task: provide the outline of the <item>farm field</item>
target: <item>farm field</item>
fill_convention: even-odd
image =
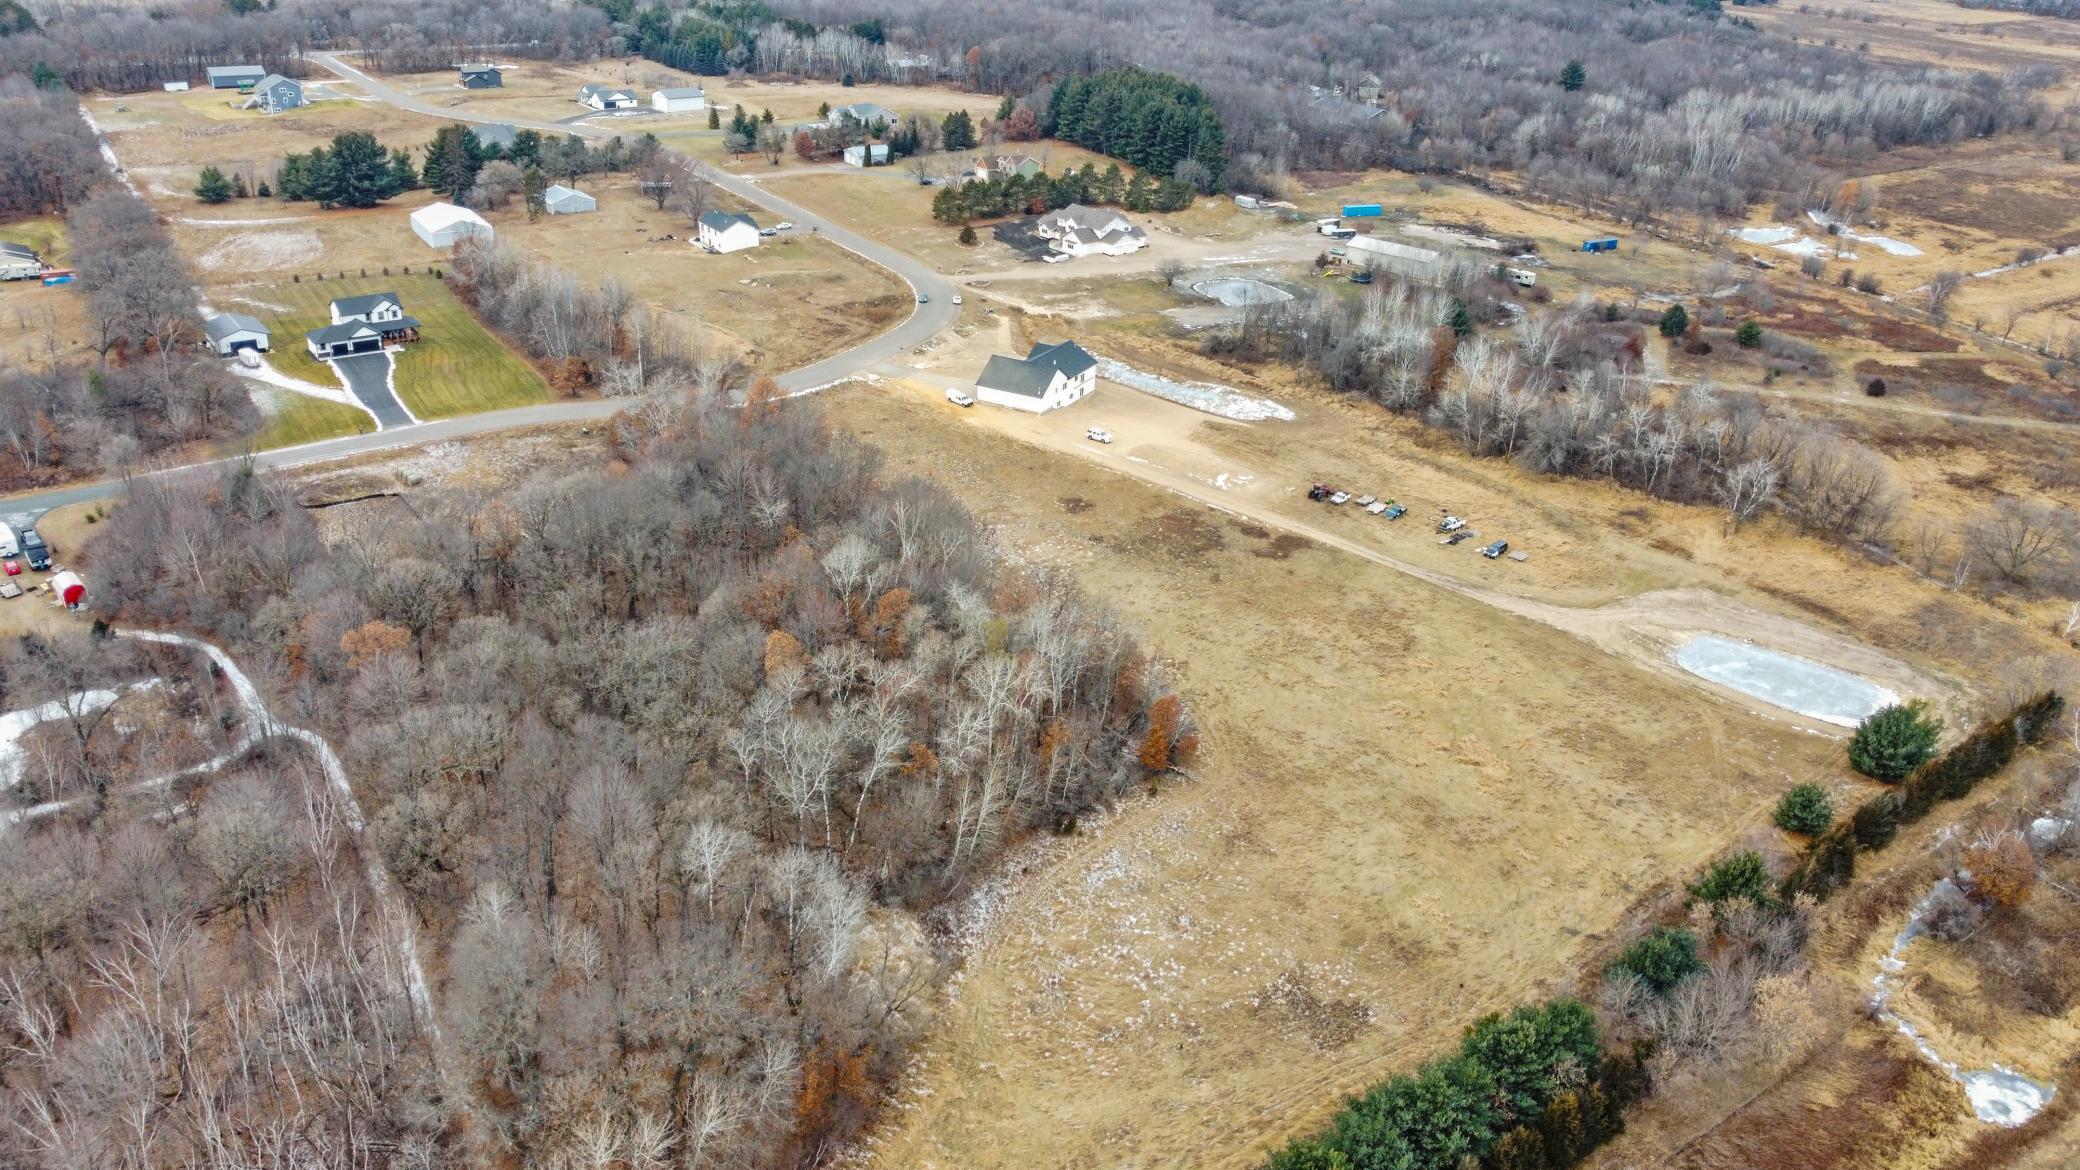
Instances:
[[[716,341],[755,367],[775,371],[793,368],[848,348],[898,322],[911,306],[907,288],[891,274],[804,230],[765,238],[759,247],[723,255],[705,253],[689,242],[695,230],[683,217],[659,210],[626,179],[611,177],[583,185],[599,202],[595,213],[543,217],[531,224],[519,203],[488,216],[501,238],[588,282],[616,280],[659,311],[708,331]],[[775,225],[772,215],[752,207],[762,228]],[[710,202],[730,210],[741,209],[725,197]]]
[[[1777,790],[1833,766],[1831,745],[1635,669],[1555,630],[1189,502],[1165,490],[997,433],[930,397],[842,392],[830,400],[838,421],[885,447],[896,466],[933,475],[981,509],[1009,548],[1039,566],[1067,569],[1167,648],[1208,734],[1193,780],[1126,809],[1082,838],[1040,848],[1013,886],[978,892],[973,950],[935,1037],[872,1151],[880,1166],[1251,1165],[1267,1143],[1321,1121],[1342,1094],[1432,1054],[1477,1014],[1546,991],[1639,900],[1754,823]],[[1203,431],[1271,431],[1206,422]],[[1162,459],[1160,439],[1132,454]]]
[[[1995,73],[2031,65],[2070,66],[2080,59],[2080,29],[2052,17],[1986,9],[1968,9],[1944,0],[1836,0],[1825,5],[1757,6],[1752,18],[1766,29],[1797,40],[1866,52],[1878,58],[1909,64],[1980,69]]]
[[[337,382],[331,368],[308,355],[302,334],[329,322],[328,301],[339,297],[394,290],[401,298],[406,313],[422,321],[421,339],[398,352],[395,376],[397,394],[409,411],[423,420],[549,401],[551,395],[541,375],[483,328],[438,278],[426,275],[319,280],[259,289],[258,297],[277,308],[261,314],[273,331],[275,342],[272,361],[286,375],[324,385]]]
[[[473,117],[550,123],[577,120],[599,113],[575,101],[578,89],[589,82],[636,89],[643,115],[600,119],[598,125],[637,127],[633,133],[673,126],[706,127],[706,114],[650,115],[650,95],[654,89],[706,85],[716,79],[705,79],[638,58],[567,65],[533,60],[498,62],[503,74],[502,87],[470,90],[459,87],[455,70],[420,73],[369,73],[384,83],[425,103],[451,108]],[[342,88],[354,88],[350,82],[341,82]]]

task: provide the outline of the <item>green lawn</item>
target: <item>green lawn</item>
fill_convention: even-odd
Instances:
[[[263,430],[252,439],[253,447],[263,450],[294,446],[326,439],[375,431],[374,419],[365,410],[252,383],[253,394],[271,396],[274,410]]]
[[[394,292],[401,298],[405,312],[421,321],[421,339],[398,352],[395,379],[397,394],[414,415],[423,420],[476,413],[550,401],[550,390],[535,370],[482,327],[441,280],[428,274],[316,281],[274,286],[256,294],[254,299],[288,307],[289,312],[266,314],[273,336],[275,365],[286,375],[326,385],[338,384],[329,367],[310,357],[303,340],[304,333],[329,323],[330,299],[376,292]]]

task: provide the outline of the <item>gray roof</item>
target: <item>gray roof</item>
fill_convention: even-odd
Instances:
[[[656,90],[653,96],[661,96],[669,100],[687,98],[704,98],[705,94],[702,87],[696,87],[665,88]]]
[[[335,325],[329,325],[307,332],[308,340],[320,346],[328,347],[339,342],[348,341],[364,333],[379,336],[379,331],[375,327],[364,321],[354,320]]]
[[[481,145],[495,144],[502,147],[511,146],[516,140],[518,128],[510,124],[487,124],[472,126],[472,131]]]
[[[977,381],[977,385],[1001,392],[1036,398],[1043,397],[1057,371],[1069,378],[1074,378],[1096,367],[1096,359],[1072,341],[1036,344],[1024,360],[1000,355],[992,356]]]
[[[882,106],[869,102],[861,102],[833,108],[830,112],[829,118],[834,125],[845,115],[849,115],[863,123],[871,123],[878,120],[893,124],[898,120],[898,115]]]
[[[364,315],[385,302],[398,304],[401,309],[401,299],[393,292],[382,293],[336,298],[331,303],[331,308],[336,314],[347,317],[359,317]]]
[[[462,64],[458,66],[459,73],[465,75],[491,73],[497,73],[501,71],[494,64]]]
[[[213,81],[220,78],[226,79],[250,77],[256,80],[266,75],[266,70],[257,65],[230,65],[224,66],[206,67],[206,75]]]
[[[579,100],[583,100],[596,94],[608,98],[624,96],[633,101],[636,96],[634,90],[597,83],[588,83],[580,87],[578,92]]]
[[[204,322],[204,330],[211,340],[220,342],[237,332],[255,332],[265,335],[269,332],[265,325],[256,318],[240,314],[227,312],[207,318]]]
[[[300,83],[278,74],[269,74],[255,85],[256,90],[266,90],[271,89],[281,84],[296,86],[300,90]]]
[[[32,260],[40,260],[39,254],[33,249],[26,245],[10,242],[0,241],[0,255],[7,255]]]
[[[700,217],[699,223],[718,232],[726,231],[740,223],[756,229],[757,223],[748,213],[729,213],[718,211],[708,211]]]

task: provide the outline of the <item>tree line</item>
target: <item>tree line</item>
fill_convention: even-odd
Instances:
[[[1066,169],[1054,178],[1040,172],[1028,177],[1016,174],[948,183],[933,197],[933,219],[946,224],[965,224],[968,220],[1041,213],[1075,204],[1116,205],[1135,212],[1182,210],[1190,205],[1196,191],[1190,183],[1169,177],[1151,181],[1146,172],[1137,171],[1128,179],[1116,163],[1100,173],[1089,160],[1080,169]]]
[[[411,896],[440,972],[438,1052],[448,1090],[438,1102],[399,1089],[372,1110],[411,1137],[436,1132],[437,1154],[473,1164],[559,1156],[594,1138],[621,1152],[641,1132],[643,1165],[793,1167],[818,1161],[859,1130],[923,1024],[919,1007],[945,966],[908,914],[936,907],[1028,832],[1067,830],[1081,813],[1182,767],[1197,744],[1191,718],[1152,657],[1066,580],[1007,567],[960,503],[932,483],[883,477],[874,452],[827,428],[812,408],[756,386],[741,407],[721,393],[641,398],[609,426],[610,455],[542,468],[519,488],[422,492],[409,518],[327,546],[285,488],[239,470],[139,489],[107,522],[92,568],[111,620],[185,626],[219,638],[283,705],[339,744],[389,873]],[[293,938],[309,921],[293,880],[254,900],[254,917]],[[167,1131],[151,1165],[187,1164],[188,1136]],[[284,1103],[277,1120],[299,1126],[304,1116]]]
[[[1204,170],[1200,190],[1219,190],[1226,161],[1226,141],[1219,114],[1203,90],[1168,75],[1130,68],[1066,78],[1052,89],[1039,125],[1046,134],[1125,161],[1142,171],[1169,178],[1187,159]]]

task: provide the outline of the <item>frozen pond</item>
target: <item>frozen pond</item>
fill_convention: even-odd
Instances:
[[[1813,662],[1711,634],[1693,638],[1675,652],[1675,661],[1685,669],[1704,678],[1777,706],[1832,724],[1850,728],[1875,711],[1898,701],[1895,695],[1859,677]]]
[[[1279,288],[1258,280],[1243,278],[1222,278],[1197,282],[1191,286],[1192,291],[1231,307],[1278,303],[1292,299],[1290,294]]]

